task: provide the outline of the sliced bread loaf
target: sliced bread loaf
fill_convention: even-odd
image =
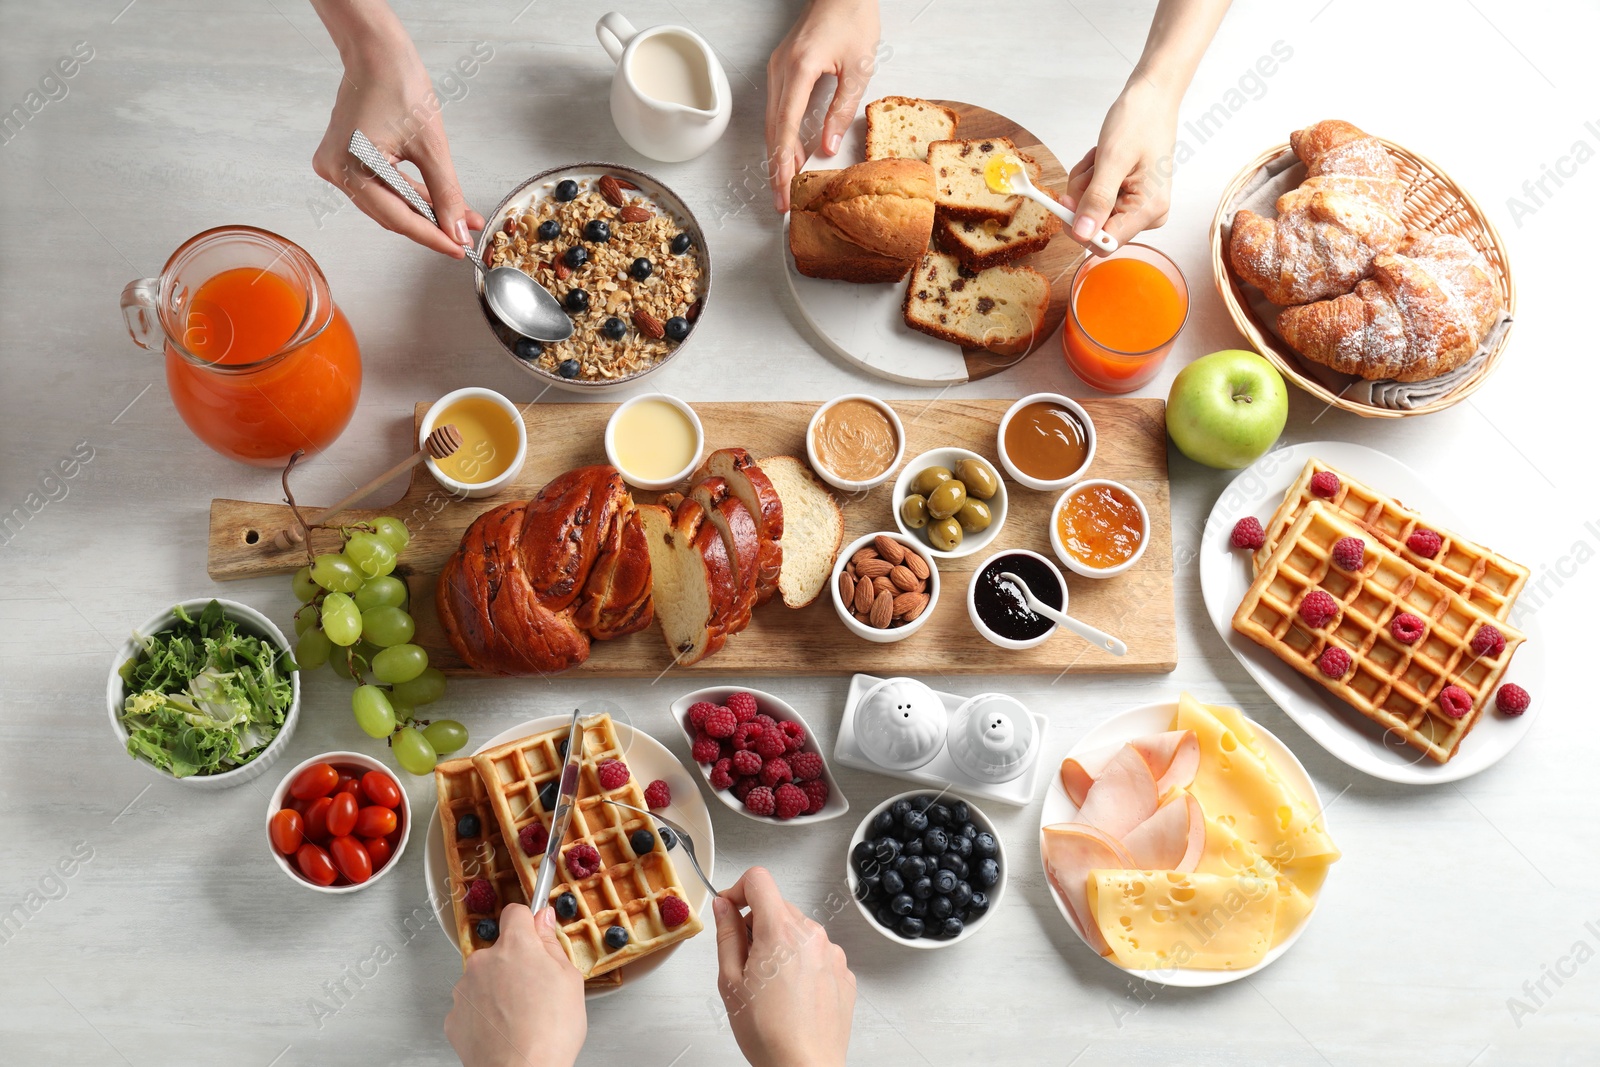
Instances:
[[[946,253],[931,252],[925,255],[911,277],[903,307],[904,320],[910,328],[964,347],[980,347],[1004,356],[1025,353],[1042,330],[1050,295],[1050,279],[1029,267],[1001,266],[977,273],[961,271],[958,259]]]
[[[782,503],[784,534],[782,541],[782,563],[778,584],[780,595],[790,608],[801,608],[814,601],[828,583],[844,535],[844,515],[832,492],[812,474],[802,461],[788,455],[763,459],[760,466],[776,491]]]
[[[905,278],[915,262],[915,255],[897,258],[869,250],[851,240],[817,209],[818,202],[830,182],[843,171],[837,170],[817,170],[798,173],[791,179],[790,250],[799,273],[808,277],[868,284],[895,282]]]
[[[960,119],[952,109],[920,99],[900,96],[889,96],[869,103],[866,108],[866,159],[871,160],[897,158],[928,159],[928,145],[935,141],[953,138]]]
[[[757,522],[740,500],[733,496],[726,480],[719,477],[711,477],[697,484],[690,492],[689,498],[699,504],[722,538],[727,555],[733,567],[737,588],[737,608],[726,624],[730,633],[740,631],[747,627],[758,598],[757,583],[760,564],[761,541]]]
[[[659,505],[641,505],[637,508],[651,559],[653,611],[677,665],[690,665],[721,649],[729,636],[728,619],[738,610],[738,591],[733,569],[720,533],[706,520],[703,508],[695,501],[685,501],[675,513]]]
[[[771,482],[747,451],[741,448],[724,448],[711,453],[693,477],[698,482],[710,477],[719,477],[727,481],[730,489],[755,519],[760,535],[760,549],[757,579],[757,604],[765,604],[777,590],[783,558],[780,542],[784,533],[782,504]]]
[[[980,271],[1007,263],[1045,248],[1063,226],[1061,220],[1036,201],[1025,199],[1011,223],[1001,224],[992,220],[981,222],[955,220],[941,213],[935,221],[934,238],[939,248],[956,256],[963,267],[970,271]],[[1040,189],[1054,196],[1051,190]]]
[[[1018,212],[1024,199],[1020,195],[996,193],[988,187],[983,170],[990,159],[1007,153],[1018,155],[1028,167],[1030,178],[1037,182],[1041,172],[1036,162],[1019,152],[1008,138],[1001,137],[971,140],[946,140],[936,142],[929,147],[928,162],[934,169],[936,188],[936,205],[948,218],[979,222],[991,220],[1008,225]]]

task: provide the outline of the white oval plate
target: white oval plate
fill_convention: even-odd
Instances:
[[[1340,442],[1311,442],[1273,451],[1242,471],[1216,501],[1203,531],[1199,551],[1200,576],[1206,609],[1224,643],[1269,697],[1310,736],[1338,759],[1371,776],[1403,784],[1442,784],[1477,774],[1500,760],[1520,742],[1541,710],[1545,667],[1542,633],[1535,617],[1518,627],[1527,635],[1504,679],[1521,685],[1534,695],[1532,706],[1522,716],[1508,717],[1488,707],[1449,763],[1438,764],[1301,675],[1275,655],[1232,629],[1232,617],[1253,579],[1248,552],[1232,549],[1228,541],[1236,521],[1253,514],[1265,525],[1308,459],[1314,456],[1401,500],[1437,524],[1471,536],[1471,530],[1417,472],[1387,455],[1363,446]]]
[[[698,857],[707,876],[714,879],[715,848],[709,810],[680,760],[658,740],[622,721],[614,720],[619,742],[627,755],[628,768],[643,785],[658,778],[668,782],[674,801],[663,813],[693,833]],[[441,828],[436,801],[424,837],[424,870],[428,895],[440,928],[454,950],[459,951]],[[607,996],[655,971],[682,944],[681,940],[622,968],[623,986],[585,991],[588,998]],[[505,730],[477,747],[474,754],[531,734],[567,726],[571,714],[542,717]],[[686,855],[673,857],[686,900],[696,914],[703,915],[711,895],[694,875]]]
[[[1150,982],[1177,987],[1198,988],[1227,984],[1257,973],[1290,950],[1313,920],[1327,883],[1323,884],[1305,920],[1289,938],[1269,951],[1260,963],[1250,968],[1229,971],[1177,968],[1136,970],[1122,967],[1111,957],[1098,957],[1127,974]],[[1085,735],[1073,748],[1067,758],[1146,735],[1170,730],[1178,705],[1173,701],[1150,704],[1118,713]],[[1324,829],[1333,835],[1314,783],[1290,749],[1262,725],[1248,719],[1289,787],[1295,789],[1313,812],[1320,813]],[[1058,773],[1052,776],[1043,801],[1040,822],[1040,860],[1043,868],[1043,827],[1077,820],[1078,808],[1066,794]],[[1076,936],[1083,939],[1064,902],[1047,876],[1051,897],[1061,915]],[[1098,956],[1085,940],[1084,948]]]
[[[824,807],[816,814],[799,816],[789,820],[781,820],[773,816],[752,815],[730,792],[713,788],[709,781],[709,771],[704,764],[694,764],[707,790],[728,808],[753,821],[779,826],[798,826],[811,825],[836,818],[849,810],[848,800],[832,774],[829,764],[810,726],[791,705],[770,693],[746,687],[722,686],[702,689],[683,695],[672,704],[670,710],[688,742],[692,745],[695,732],[687,720],[688,709],[695,703],[702,700],[722,705],[732,693],[746,692],[755,697],[760,706],[770,705],[782,714],[774,717],[781,722],[786,719],[798,722],[806,730],[806,738],[801,751],[817,753],[823,760],[823,779],[828,785],[829,795]]]

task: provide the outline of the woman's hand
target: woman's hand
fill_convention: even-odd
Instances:
[[[412,42],[397,19],[380,3],[358,3],[343,7],[326,3],[317,5],[344,59],[345,70],[326,132],[312,159],[315,172],[344,191],[360,210],[385,228],[454,258],[463,258],[462,246],[471,242],[467,229],[482,229],[485,220],[465,203],[454,169],[440,114],[440,102]],[[350,137],[359,128],[392,161],[409,160],[417,166],[424,180],[411,182],[432,205],[440,223],[436,228],[369,173],[349,151]]]
[[[454,989],[454,1004],[444,1023],[445,1035],[466,1067],[569,1067],[575,1062],[585,1040],[587,1027],[583,979],[566,955],[556,935],[554,909],[546,908],[535,917],[525,905],[509,904],[501,911],[499,937],[493,945],[472,952]]]
[[[752,1067],[829,1067],[845,1064],[857,985],[842,950],[831,942],[821,927],[784,899],[769,872],[757,866],[745,872],[738,882],[713,900],[719,962],[719,987],[738,1046]],[[740,912],[748,907],[750,924]]]
[[[788,211],[790,180],[808,158],[804,113],[813,90],[822,76],[832,74],[838,81],[822,127],[820,150],[830,156],[836,153],[855,116],[856,109],[873,74],[880,27],[877,0],[811,0],[769,59],[766,122],[769,178],[776,210]]]
[[[1179,99],[1137,79],[1126,87],[1106,115],[1097,144],[1072,168],[1063,202],[1078,215],[1071,236],[1094,252],[1100,252],[1090,241],[1097,229],[1103,229],[1122,245],[1134,239],[1142,230],[1163,226],[1168,215]]]

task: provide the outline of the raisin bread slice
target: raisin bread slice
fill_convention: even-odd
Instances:
[[[636,509],[646,537],[652,570],[652,595],[656,618],[677,665],[689,666],[721,649],[732,632],[729,624],[740,609],[737,581],[720,532],[707,519],[700,503],[685,500],[675,512],[659,505],[641,505]]]
[[[962,271],[958,259],[946,253],[931,252],[925,255],[912,275],[903,305],[904,322],[911,328],[962,347],[979,347],[1005,356],[1026,353],[1042,330],[1051,292],[1049,278],[1030,267],[999,266],[976,274]]]
[[[981,222],[989,219],[1008,226],[1018,213],[1024,198],[1016,194],[998,194],[988,188],[983,169],[990,159],[1006,154],[1017,155],[1028,169],[1030,177],[1036,184],[1042,174],[1038,163],[1017,150],[1009,139],[1002,136],[982,139],[938,141],[929,146],[928,162],[934,169],[936,188],[935,203],[940,212],[952,219]]]
[[[928,157],[928,146],[935,141],[954,138],[960,117],[951,109],[925,100],[900,96],[889,96],[869,103],[866,108],[866,159],[871,160],[890,158],[908,158],[926,161]]]
[[[777,590],[783,559],[781,543],[784,533],[784,520],[781,501],[770,480],[744,448],[730,447],[712,452],[692,478],[698,482],[710,477],[719,477],[726,480],[730,489],[755,519],[760,533],[760,550],[758,559],[757,604],[765,604]]]
[[[966,270],[977,272],[1008,263],[1045,248],[1064,227],[1060,219],[1036,201],[1025,199],[1011,223],[1001,224],[992,220],[981,222],[955,220],[941,213],[935,221],[934,238],[939,248],[956,256]],[[1041,187],[1042,191],[1054,197],[1053,191]]]
[[[699,483],[690,491],[689,499],[700,504],[711,524],[717,528],[733,568],[738,592],[738,607],[728,624],[729,632],[739,632],[748,626],[752,612],[758,601],[757,581],[760,568],[761,544],[760,532],[755,519],[738,498],[733,496],[727,480],[713,476]]]

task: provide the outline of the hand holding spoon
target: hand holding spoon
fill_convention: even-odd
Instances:
[[[1021,195],[1035,201],[1062,220],[1070,232],[1077,218],[1076,214],[1033,185],[1027,168],[1019,157],[1009,154],[1002,154],[989,160],[984,169],[985,183],[996,193]],[[1118,241],[1103,229],[1097,229],[1090,242],[1096,254],[1107,255],[1119,249]]]
[[[528,275],[514,267],[485,268],[469,246],[463,246],[466,260],[483,278],[485,299],[498,318],[517,333],[541,342],[561,342],[573,334],[573,322],[552,294]],[[352,134],[349,150],[377,177],[419,214],[437,225],[437,219],[430,205],[362,132],[358,130]]]
[[[1123,641],[1064,613],[1067,603],[1068,593],[1064,583],[1062,587],[1063,606],[1058,610],[1039,600],[1020,577],[1010,572],[1001,572],[999,577],[1012,583],[1022,595],[1029,609],[1035,613],[1077,634],[1103,650],[1118,656],[1126,655],[1129,649]]]

